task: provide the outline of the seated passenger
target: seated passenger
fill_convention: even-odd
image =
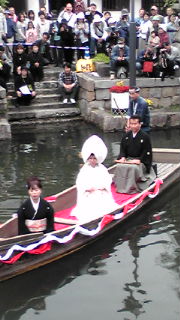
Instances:
[[[116,187],[116,191],[120,193],[126,193],[131,194],[139,192],[146,189],[153,182],[155,178],[155,174],[152,168],[152,148],[149,135],[141,130],[141,118],[137,115],[132,115],[129,120],[130,131],[129,131],[122,137],[120,149],[120,153],[116,161],[117,165],[114,176],[114,180]]]
[[[41,198],[42,188],[41,180],[36,177],[32,177],[27,180],[27,185],[29,197],[20,207],[17,212],[18,216],[18,234],[26,234],[34,232],[46,232],[44,233],[50,232],[54,230],[54,210],[48,202]]]
[[[77,203],[75,208],[71,211],[71,216],[76,216],[81,223],[87,222],[97,218],[115,210],[119,207],[114,201],[111,192],[111,187],[112,179],[106,167],[101,163],[105,160],[107,153],[107,149],[103,141],[97,136],[94,135],[85,141],[81,151],[84,163],[85,163],[81,169],[77,177],[76,183],[77,189]]]

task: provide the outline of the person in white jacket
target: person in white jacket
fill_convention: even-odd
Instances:
[[[140,24],[139,29],[139,52],[140,52],[146,48],[146,46],[148,39],[149,32],[152,28],[152,22],[150,21],[150,17],[148,13],[146,12],[145,11],[143,18],[143,19]]]
[[[74,28],[77,17],[75,13],[73,13],[73,8],[71,3],[67,3],[64,9],[65,10],[62,10],[59,14],[58,19],[57,19],[60,24],[64,18],[67,22],[67,25],[72,28]]]
[[[5,36],[6,38],[7,31],[7,27],[6,18],[4,14],[4,11],[2,7],[0,7],[0,44],[2,45],[4,42]]]
[[[105,53],[106,41],[106,39],[108,35],[106,29],[106,25],[105,23],[99,15],[95,15],[93,21],[90,26],[90,32],[91,36],[90,45],[90,53],[91,57],[93,57],[97,50],[97,53]]]

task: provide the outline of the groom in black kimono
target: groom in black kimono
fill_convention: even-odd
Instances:
[[[127,132],[123,137],[121,141],[120,153],[117,160],[117,166],[115,171],[114,180],[116,187],[117,192],[122,193],[127,193],[131,194],[139,192],[146,189],[155,179],[155,174],[152,168],[152,148],[150,139],[149,135],[144,132],[141,128],[141,117],[137,115],[132,115],[129,120],[130,131]]]

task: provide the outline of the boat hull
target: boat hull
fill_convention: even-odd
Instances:
[[[79,233],[75,234],[74,238],[66,243],[62,244],[53,241],[51,250],[39,255],[27,254],[13,264],[5,264],[0,261],[0,282],[29,271],[35,269],[71,254],[85,247],[95,241],[123,223],[133,217],[137,214],[141,213],[145,214],[145,208],[152,202],[157,201],[153,198],[146,197],[144,201],[140,203],[137,207],[127,212],[121,219],[112,221],[96,234],[93,236],[89,236]],[[4,229],[0,227],[0,254],[3,256],[10,247],[14,244],[27,245],[41,240],[46,236],[41,233],[21,236],[16,236],[8,238],[4,238],[4,230],[6,231],[10,225],[14,233],[17,227],[17,218],[14,218],[5,224]],[[169,167],[169,171],[162,169],[162,173],[161,175],[164,181],[159,190],[159,195],[168,190],[169,187],[180,179],[180,162]],[[72,187],[57,195],[57,199],[53,204],[55,211],[57,211],[64,206],[64,209],[67,201],[73,205],[76,200],[76,188]],[[63,230],[55,231],[50,234],[62,238],[70,234],[75,229],[76,225],[72,225]],[[102,218],[100,218],[82,225],[83,228],[90,230],[94,230],[98,225]],[[110,214],[114,215],[125,206],[125,202],[119,209]],[[130,203],[138,199],[137,194],[132,200],[126,202]],[[115,166],[109,169],[112,174],[114,172]],[[148,190],[151,190],[155,187],[152,185]],[[165,165],[160,167],[165,168]]]

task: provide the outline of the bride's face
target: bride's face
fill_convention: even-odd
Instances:
[[[90,157],[88,159],[89,166],[90,164],[93,168],[94,167],[97,165],[97,160],[95,156],[94,155],[90,155]]]

